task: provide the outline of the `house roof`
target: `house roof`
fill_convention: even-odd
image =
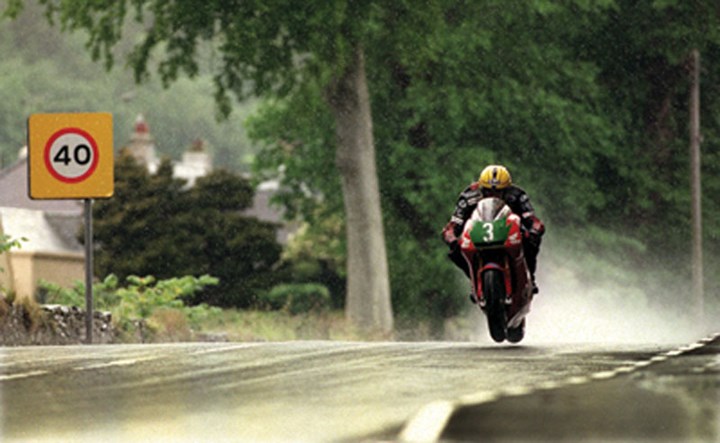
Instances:
[[[283,220],[284,211],[272,204],[271,200],[279,188],[279,182],[272,180],[261,183],[256,190],[254,196],[253,205],[242,213],[246,216],[254,217],[260,220],[277,224],[278,228],[276,236],[277,241],[282,244],[287,244],[291,236],[297,229],[297,225]]]
[[[6,233],[14,237],[33,237],[30,244],[22,248],[27,250],[74,251],[80,250],[81,246],[76,237],[78,230],[82,223],[83,206],[82,201],[77,199],[55,200],[34,200],[29,197],[28,169],[28,159],[26,154],[8,167],[0,171],[0,221],[4,224]],[[297,226],[283,221],[283,211],[273,206],[270,202],[272,196],[278,191],[279,185],[276,180],[261,183],[256,191],[253,206],[245,211],[245,215],[278,224],[277,239],[281,244],[286,244],[290,235]],[[188,180],[190,187],[197,178],[205,175],[212,170],[212,160],[202,141],[196,140],[180,162],[174,162],[174,176]],[[153,139],[149,127],[142,116],[138,116],[131,139],[130,147],[138,152],[139,158],[152,170],[154,165],[146,162],[157,162]]]
[[[14,238],[27,238],[28,242],[23,242],[21,249],[25,251],[64,252],[74,252],[81,251],[82,247],[76,237],[82,222],[83,204],[78,200],[34,200],[29,198],[28,191],[28,175],[27,156],[20,159],[6,169],[0,171],[0,219],[5,233]]]
[[[38,210],[4,207],[0,207],[0,219],[4,233],[16,239],[23,238],[27,240],[21,242],[21,250],[35,252],[53,252],[57,253],[82,252],[82,247],[75,236],[80,226],[81,218],[74,216],[62,216],[58,219],[48,215],[42,211]]]
[[[20,159],[5,169],[0,171],[0,207],[4,207],[45,211],[49,213],[57,213],[69,215],[78,215],[82,214],[83,206],[80,200],[34,200],[30,199],[28,191],[28,171],[27,156]]]

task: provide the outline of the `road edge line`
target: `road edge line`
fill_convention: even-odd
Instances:
[[[465,395],[458,397],[456,401],[440,400],[431,402],[422,407],[404,426],[398,436],[398,441],[405,443],[430,443],[437,442],[455,410],[461,406],[473,406],[488,403],[512,396],[527,395],[537,391],[558,389],[572,385],[583,384],[593,381],[607,380],[620,375],[625,375],[640,369],[706,346],[720,337],[720,332],[709,335],[693,343],[679,347],[679,348],[654,355],[647,359],[606,371],[602,371],[585,376],[574,376],[558,382],[547,382],[539,383],[535,386],[523,386],[516,391],[506,389]]]
[[[422,407],[404,427],[399,436],[399,441],[416,443],[425,442],[433,442],[437,440],[444,429],[450,417],[456,408],[455,402],[440,400],[429,403]]]

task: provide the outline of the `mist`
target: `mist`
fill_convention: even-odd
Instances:
[[[717,331],[720,320],[710,294],[706,294],[704,322],[692,316],[691,293],[671,293],[672,289],[666,288],[664,293],[655,291],[652,296],[642,287],[643,277],[633,273],[629,268],[602,267],[593,283],[585,282],[580,276],[593,261],[572,260],[578,255],[578,251],[565,251],[551,241],[543,245],[536,276],[540,290],[533,301],[530,312],[526,318],[526,333],[521,345],[563,343],[676,344],[692,342]],[[468,340],[493,343],[489,336],[485,317],[473,306],[465,320],[469,333]]]
[[[537,276],[541,292],[535,298],[527,321],[526,342],[573,342],[654,343],[684,343],[702,338],[710,332],[711,326],[719,323],[712,321],[712,306],[706,301],[706,317],[703,321],[692,315],[691,293],[670,293],[672,289],[666,289],[664,294],[656,291],[651,294],[640,285],[644,282],[642,276],[635,275],[631,269],[613,269],[607,272],[602,282],[588,283],[581,280],[573,266],[579,266],[576,262],[568,264],[567,254],[551,250],[541,260]],[[677,300],[671,304],[668,300]]]

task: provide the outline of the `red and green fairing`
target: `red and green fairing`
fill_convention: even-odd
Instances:
[[[520,221],[518,216],[514,214],[510,214],[506,217],[491,221],[481,221],[476,219],[472,219],[467,222],[471,224],[463,233],[462,249],[469,253],[484,249],[493,248],[499,248],[514,249],[521,245],[522,239],[520,229]]]

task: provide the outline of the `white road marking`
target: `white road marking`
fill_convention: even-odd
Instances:
[[[536,389],[539,390],[551,390],[556,389],[562,386],[563,386],[563,384],[557,381],[545,381],[547,382],[542,382],[537,385],[536,384]]]
[[[90,364],[72,368],[75,371],[85,371],[116,367],[132,366],[139,363],[156,360],[162,357],[155,355],[149,356],[114,360],[107,362]],[[245,343],[201,350],[189,353],[189,355],[203,355],[217,353],[258,346],[260,343]],[[26,378],[49,374],[49,370],[37,370],[21,373],[4,375],[0,373],[0,382]],[[8,367],[26,363],[35,362],[35,360],[17,362],[6,362],[0,363],[0,367]],[[67,359],[75,359],[75,357],[59,357],[52,360]]]
[[[639,361],[633,364],[634,368],[637,369],[645,367],[651,365],[653,362],[649,360],[642,360],[644,361]]]
[[[0,375],[0,381],[4,381],[11,380],[26,378],[43,375],[47,374],[50,372],[42,370],[37,371],[33,371],[25,373],[14,374],[8,375]]]
[[[465,395],[460,397],[458,403],[461,405],[470,405],[486,403],[494,401],[500,398],[499,392],[493,391],[489,392],[480,392],[473,394]]]
[[[72,368],[76,371],[80,371],[100,369],[111,367],[115,367],[130,366],[134,365],[140,362],[149,361],[158,359],[159,357],[154,356],[150,357],[144,357],[128,359],[109,361],[111,362],[100,363]]]
[[[716,333],[691,344],[685,345],[677,349],[655,355],[645,360],[630,363],[612,370],[593,373],[588,376],[573,376],[560,381],[551,381],[541,382],[532,386],[524,386],[510,387],[487,392],[480,392],[459,397],[456,401],[449,401],[445,400],[430,403],[424,407],[413,417],[407,423],[400,434],[399,441],[404,442],[436,442],[440,437],[446,425],[456,408],[463,406],[473,406],[493,402],[506,397],[527,395],[539,390],[551,390],[573,385],[584,384],[593,381],[608,380],[622,374],[627,374],[637,370],[702,347],[720,337],[720,333]],[[713,370],[720,364],[720,358],[700,368],[692,370],[697,373]]]
[[[610,370],[612,371],[608,371],[598,372],[591,375],[590,378],[594,380],[603,380],[612,378],[619,374],[618,373],[618,372],[614,370]]]
[[[191,355],[202,355],[230,351],[240,349],[242,349],[259,346],[263,343],[244,343],[240,344],[225,346],[215,348],[205,349],[189,353]]]
[[[536,387],[532,386],[526,386],[520,385],[522,386],[513,386],[501,389],[500,391],[501,395],[508,397],[521,396],[529,394],[536,390]]]
[[[438,438],[455,408],[454,404],[448,401],[437,401],[428,404],[421,409],[405,427],[399,436],[399,440],[403,442],[421,443],[422,442],[435,442]]]
[[[577,385],[584,384],[590,381],[590,377],[588,376],[575,376],[567,379],[566,380],[566,384],[571,385]]]

